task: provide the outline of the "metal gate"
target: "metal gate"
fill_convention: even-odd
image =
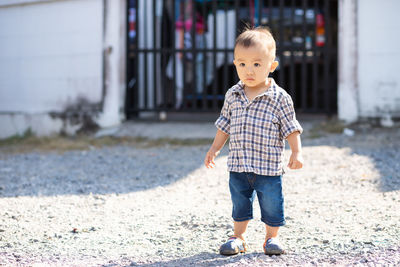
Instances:
[[[129,119],[145,111],[218,112],[222,106],[225,92],[239,80],[232,62],[234,41],[236,37],[246,25],[262,25],[270,28],[277,42],[277,59],[280,64],[272,76],[293,98],[297,110],[301,112],[310,112],[331,114],[337,111],[337,0],[251,0],[245,1],[233,0],[129,0],[128,5],[127,81],[126,114]]]

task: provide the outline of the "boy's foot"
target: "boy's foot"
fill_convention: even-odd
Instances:
[[[285,252],[282,246],[277,238],[270,238],[265,242],[263,246],[264,252],[267,255],[280,255],[285,253]]]
[[[236,254],[245,252],[247,249],[247,247],[245,241],[237,237],[230,237],[227,242],[221,245],[220,250],[219,250],[221,255],[236,255]]]

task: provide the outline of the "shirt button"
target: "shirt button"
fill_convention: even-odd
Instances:
[[[246,125],[244,125],[243,127],[244,131],[246,129]]]

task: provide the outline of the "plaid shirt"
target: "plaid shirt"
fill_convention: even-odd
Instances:
[[[250,103],[244,92],[244,85],[241,81],[228,90],[225,96],[224,104],[220,115],[215,124],[218,129],[230,135],[229,147],[228,170],[236,172],[251,172],[262,175],[274,176],[283,174],[283,167],[282,165],[285,140],[290,134],[296,131],[302,132],[303,130],[296,118],[292,99],[288,93],[277,85],[272,78],[270,89],[256,97]]]

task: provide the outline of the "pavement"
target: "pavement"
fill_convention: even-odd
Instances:
[[[142,137],[150,139],[161,139],[165,138],[172,139],[210,139],[214,137],[216,132],[216,128],[213,123],[209,123],[199,122],[195,123],[179,122],[151,122],[131,121],[127,121],[116,127],[102,129],[97,132],[95,136],[97,137],[108,136],[113,136],[120,137],[124,136],[137,137]]]
[[[188,116],[184,121],[172,120],[163,121],[145,120],[132,120],[126,121],[115,127],[101,129],[94,135],[97,137],[110,136],[123,137],[121,136],[142,137],[149,139],[196,139],[214,139],[217,130],[214,123],[218,116],[218,114],[213,117],[210,117],[208,121],[201,120],[199,121],[194,117],[192,117],[192,122]],[[298,115],[298,120],[305,130],[310,128],[313,125],[327,119],[326,116],[318,115],[307,115]]]

